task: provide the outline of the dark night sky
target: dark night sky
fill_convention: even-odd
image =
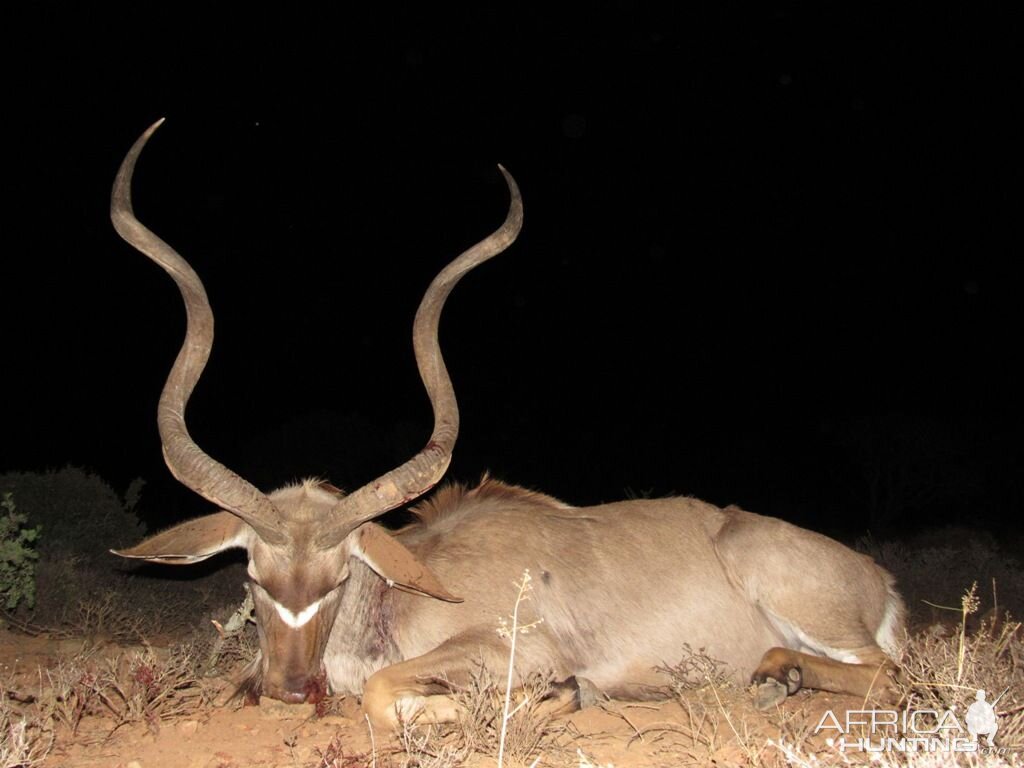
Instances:
[[[4,53],[9,84],[0,315],[4,337],[1,471],[82,464],[122,487],[137,474],[150,481],[144,503],[154,521],[201,513],[206,505],[175,485],[161,465],[155,420],[156,397],[184,330],[178,293],[164,273],[118,239],[107,218],[109,187],[124,151],[152,120],[168,118],[141,158],[134,193],[138,216],[188,258],[207,284],[219,325],[213,358],[189,411],[193,433],[207,451],[264,488],[312,473],[353,488],[408,457],[428,437],[431,417],[414,369],[409,333],[418,297],[438,268],[501,222],[508,201],[494,164],[504,162],[523,188],[527,224],[516,246],[463,281],[446,308],[442,340],[462,408],[463,426],[450,476],[468,481],[484,470],[583,504],[639,493],[688,493],[834,530],[937,519],[1012,521],[1021,505],[1020,232],[1024,74],[1016,20],[926,7],[900,15],[772,8],[659,17],[606,6],[575,18],[519,11],[475,12],[454,22],[389,14],[376,19],[255,16],[251,5],[230,18],[191,17],[180,11],[108,19],[94,7],[74,18],[36,4],[11,23],[29,54]]]

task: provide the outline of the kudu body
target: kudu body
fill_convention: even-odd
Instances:
[[[503,168],[513,201],[503,226],[444,268],[428,289],[414,322],[414,345],[420,372],[434,408],[435,428],[426,448],[405,464],[347,496],[324,482],[309,481],[265,495],[205,454],[190,438],[184,420],[185,405],[210,353],[213,318],[201,283],[186,261],[136,220],[131,208],[130,185],[135,162],[157,123],[138,140],[125,158],[113,188],[111,213],[117,232],[175,278],[188,311],[188,334],[160,398],[158,421],[167,465],[179,480],[222,510],[179,525],[116,554],[157,562],[189,564],[232,547],[246,548],[261,648],[248,689],[289,702],[317,700],[328,692],[362,694],[364,708],[377,726],[393,726],[402,716],[442,722],[459,715],[450,693],[481,663],[498,673],[508,666],[509,641],[496,631],[498,618],[509,614],[516,599],[516,584],[529,569],[532,591],[522,606],[521,622],[536,625],[518,640],[516,663],[520,676],[543,672],[565,681],[556,707],[577,706],[593,686],[612,696],[637,699],[655,696],[665,681],[654,668],[680,659],[687,644],[727,663],[737,678],[759,682],[759,704],[769,706],[802,686],[863,695],[891,688],[894,668],[888,658],[903,627],[903,607],[890,575],[871,560],[824,536],[735,508],[721,509],[691,498],[630,501],[578,509],[547,496],[486,479],[477,488],[446,487],[414,509],[420,522],[393,534],[371,520],[424,494],[447,469],[458,428],[458,410],[437,342],[438,319],[447,294],[465,272],[504,250],[517,236],[523,215],[518,188]]]

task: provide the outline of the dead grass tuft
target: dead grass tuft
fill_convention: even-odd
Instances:
[[[19,706],[11,698],[8,691],[0,685],[0,768],[29,768],[41,764],[53,748],[55,739],[52,721],[39,715],[38,711],[32,707]]]
[[[978,690],[987,691],[989,701],[996,709],[999,726],[996,743],[1011,750],[1024,749],[1024,636],[1021,625],[1006,614],[1002,616],[989,615],[982,620],[977,630],[969,630],[971,617],[978,607],[975,584],[964,594],[961,605],[961,620],[957,631],[951,634],[925,631],[909,638],[902,663],[904,678],[905,707],[918,710],[931,709],[941,712],[949,710],[962,717]]]

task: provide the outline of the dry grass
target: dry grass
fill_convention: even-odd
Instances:
[[[700,690],[711,686],[721,689],[734,688],[731,671],[725,663],[710,656],[704,648],[695,651],[689,644],[683,643],[683,656],[675,665],[663,665],[657,669],[668,676],[668,687],[673,695],[680,697],[689,691]]]
[[[0,768],[29,768],[41,763],[54,747],[55,735],[52,721],[27,708],[20,707],[11,701],[9,692],[0,686],[0,748]]]
[[[383,755],[374,752],[370,754],[357,752],[346,752],[344,745],[344,739],[339,735],[335,735],[324,749],[315,749],[316,761],[309,766],[309,768],[367,768],[371,766],[375,768],[394,768],[394,763],[391,752]]]
[[[905,678],[905,707],[917,710],[952,711],[962,718],[977,690],[987,691],[990,703],[995,703],[999,726],[996,742],[999,746],[1016,752],[1024,748],[1024,635],[1020,624],[1007,616],[1002,617],[991,615],[982,620],[977,630],[969,632],[970,619],[977,609],[976,587],[972,587],[962,598],[961,619],[956,631],[950,634],[926,631],[910,638],[902,665]]]
[[[545,706],[547,698],[552,692],[551,677],[539,675],[528,678],[522,687],[507,698],[503,680],[500,686],[481,665],[474,674],[470,685],[455,694],[455,699],[463,706],[464,714],[458,728],[467,749],[478,754],[496,757],[501,752],[504,759],[516,764],[527,764],[542,754],[560,749],[567,732],[565,725],[555,720]],[[507,719],[503,722],[506,712],[510,713]]]
[[[462,765],[473,758],[482,756],[496,762],[500,752],[504,765],[523,766],[534,764],[540,758],[566,754],[566,744],[573,738],[570,730],[545,710],[545,702],[552,689],[549,678],[542,676],[531,677],[514,695],[508,708],[511,714],[502,729],[506,708],[504,681],[499,684],[481,664],[474,673],[469,685],[453,692],[453,697],[464,710],[459,723],[447,725],[418,725],[414,722],[404,722],[397,735],[401,752],[395,756],[401,768],[445,768]]]
[[[51,667],[39,670],[38,681],[32,692],[11,685],[0,688],[0,768],[34,765],[41,762],[59,740],[66,744],[107,739],[125,724],[142,723],[155,733],[163,723],[192,716],[207,707],[217,687],[199,676],[196,649],[192,644],[182,644],[165,651],[146,648],[105,656],[95,649],[60,659]],[[88,718],[94,725],[85,736],[82,727]]]
[[[200,659],[194,644],[181,644],[162,652],[149,648],[118,653],[108,657],[90,652],[65,660],[46,672],[38,698],[40,709],[51,718],[58,727],[73,737],[77,734],[85,716],[102,717],[109,726],[109,735],[126,724],[143,723],[152,731],[158,731],[162,723],[194,715],[210,704],[216,691],[215,686],[200,676]]]

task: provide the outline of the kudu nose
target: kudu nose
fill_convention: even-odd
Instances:
[[[302,675],[286,678],[279,684],[264,685],[264,694],[270,697],[289,704],[317,703],[326,696],[326,683],[322,675],[312,677]]]
[[[297,704],[304,703],[308,696],[308,691],[304,689],[298,690],[291,689],[289,690],[279,692],[276,698],[288,704]]]

